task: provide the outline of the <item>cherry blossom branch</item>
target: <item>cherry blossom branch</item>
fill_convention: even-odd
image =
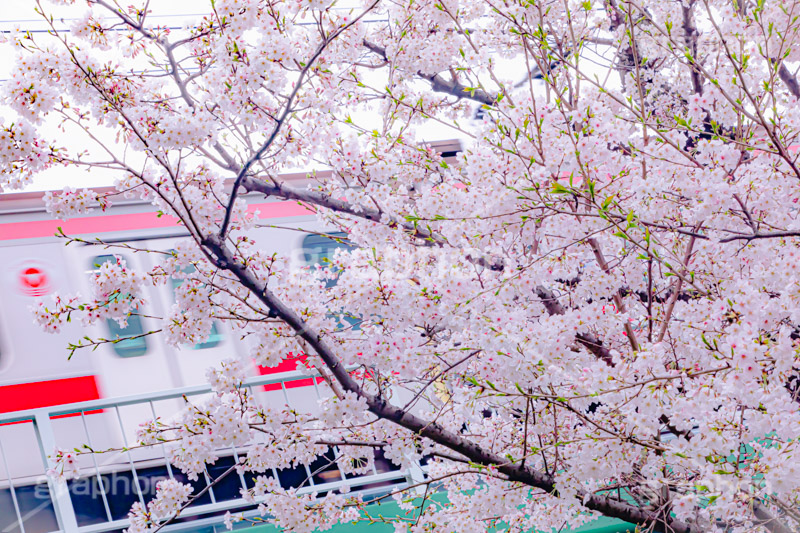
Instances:
[[[106,90],[98,81],[97,74],[83,65],[76,54],[75,49],[69,45],[65,37],[58,35],[53,24],[53,19],[46,17],[40,3],[40,0],[36,0],[39,11],[65,48],[70,56],[73,63],[81,72],[85,81],[94,89],[98,96],[120,116],[125,124],[136,137],[145,146],[145,152],[157,162],[169,175],[176,187],[181,204],[185,210],[185,217],[180,217],[185,227],[197,238],[200,232],[191,210],[187,204],[177,185],[178,180],[174,170],[166,157],[159,154],[150,144],[145,136],[140,132],[135,123],[115,100],[108,95]],[[177,213],[179,212],[173,200],[169,198],[155,185],[151,183],[140,174],[121,161],[117,161],[119,165],[138,178],[147,187],[151,190]],[[92,0],[103,5],[108,5],[102,0]],[[109,154],[116,158],[110,151],[106,149]]]
[[[420,70],[416,72],[417,76],[431,83],[432,91],[446,93],[461,98],[466,98],[483,104],[487,106],[493,106],[496,101],[496,97],[489,94],[482,89],[469,87],[465,86],[454,79],[450,81],[445,80],[440,74],[431,74]],[[363,42],[364,47],[376,54],[385,61],[390,61],[384,48],[365,39]]]
[[[159,524],[156,528],[152,530],[152,533],[156,533],[179,518],[181,512],[187,508],[213,488],[218,483],[243,464],[235,463],[214,479],[209,483],[200,491],[197,494],[193,494],[190,499],[186,502],[167,520]]]
[[[511,481],[517,481],[550,493],[556,493],[555,482],[553,478],[529,467],[509,463],[502,457],[457,434],[450,432],[436,422],[428,421],[394,406],[383,397],[366,393],[350,374],[328,343],[292,310],[277,298],[273,293],[254,277],[252,273],[232,256],[216,235],[202,239],[202,245],[210,251],[218,267],[228,270],[236,276],[239,282],[254,294],[314,349],[317,354],[343,388],[366,400],[370,412],[379,417],[411,431],[418,435],[457,452],[477,464],[494,467]],[[660,517],[645,509],[640,508],[604,495],[590,494],[585,496],[584,505],[605,515],[640,524],[656,524],[668,528],[676,533],[691,533],[691,527],[679,520]]]
[[[162,329],[156,329],[139,334],[122,337],[114,339],[97,338],[93,339],[84,339],[80,340],[76,343],[69,343],[67,347],[69,351],[68,360],[71,359],[76,351],[83,348],[92,348],[92,351],[105,344],[116,344],[124,341],[137,339],[153,335],[162,332]]]
[[[775,147],[780,158],[784,160],[792,170],[796,177],[800,178],[800,171],[775,132],[775,125],[764,117],[759,104],[748,89],[745,79],[738,64],[734,59],[725,37],[714,19],[713,12],[705,0],[703,2],[709,15],[710,22],[720,38],[720,42],[727,58],[736,73],[739,80],[739,84],[753,107],[755,114],[746,108],[740,99],[731,96],[699,62],[695,56],[678,55],[678,50],[683,50],[682,43],[678,43],[672,35],[668,33],[655,22],[645,8],[630,0],[625,1],[635,7],[642,17],[647,20],[657,31],[673,45],[668,51],[678,60],[686,59],[694,69],[702,75],[707,81],[711,82],[734,109],[743,116],[762,126]],[[621,99],[611,96],[616,100],[624,104]],[[665,142],[670,142],[662,137]],[[685,153],[684,149],[679,152]]]
[[[678,277],[675,284],[674,290],[667,305],[665,313],[664,321],[659,332],[656,342],[660,343],[663,339],[668,329],[673,310],[682,288],[683,277]],[[688,270],[689,260],[690,262],[695,240],[695,236],[690,236],[686,249],[682,264],[682,270],[684,275]],[[697,231],[702,225],[702,221],[696,226],[695,231]]]
[[[391,228],[401,228],[411,236],[427,243],[441,247],[449,245],[448,241],[440,235],[433,232],[430,228],[424,229],[417,224],[399,218],[376,208],[355,205],[344,200],[337,199],[316,191],[294,188],[273,179],[271,184],[247,175],[242,181],[241,185],[244,190],[259,192],[268,196],[272,196],[290,200],[296,200],[308,206],[316,206],[385,225]],[[475,264],[494,271],[501,271],[504,267],[500,259],[492,257],[467,255],[466,259]]]
[[[738,63],[734,58],[728,44],[715,20],[707,0],[702,0],[709,15],[709,19],[714,28],[721,37],[720,41],[722,45],[726,55],[734,69],[739,79],[739,85],[744,92],[751,104],[756,116],[754,121],[760,124],[765,130],[775,146],[781,158],[787,163],[798,178],[800,178],[800,170],[796,164],[795,159],[791,158],[786,148],[777,135],[775,123],[766,119],[761,109],[760,103],[753,95],[749,88],[744,75]]]
[[[325,37],[300,71],[297,79],[294,83],[294,87],[285,102],[283,112],[276,120],[271,133],[260,147],[240,168],[233,183],[224,217],[220,226],[219,235],[224,238],[226,237],[241,183],[254,164],[261,160],[272,145],[285,122],[294,111],[293,104],[303,84],[305,78],[317,60],[327,47],[338,37],[360,21],[379,4],[380,0],[374,0],[370,5],[351,21]]]
[[[274,180],[270,183],[255,178],[247,175],[241,182],[242,188],[248,192],[255,191],[268,196],[278,197],[288,200],[295,200],[311,206],[315,206],[350,215],[377,223],[382,223],[391,227],[399,227],[410,233],[414,237],[440,245],[446,244],[445,240],[441,237],[425,230],[405,220],[401,220],[378,209],[364,206],[356,206],[344,200],[337,199],[316,191],[295,188]]]
[[[188,83],[194,79],[200,77],[204,73],[205,69],[185,79],[180,77],[178,64],[174,55],[174,50],[178,47],[191,41],[192,37],[171,43],[148,30],[144,24],[144,16],[139,17],[136,22],[123,11],[112,7],[103,0],[89,0],[92,2],[102,6],[120,18],[124,23],[144,37],[158,44],[162,49],[168,61],[170,67],[169,72],[184,102],[192,109],[196,109],[196,102],[188,90]],[[213,147],[223,159],[224,163],[217,160],[208,153],[203,151],[203,155],[212,159],[220,166],[229,170],[236,169],[236,163],[234,159],[218,141],[214,141]]]

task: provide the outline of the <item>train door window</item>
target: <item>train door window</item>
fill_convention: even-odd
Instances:
[[[220,333],[217,321],[215,320],[212,325],[208,338],[204,342],[193,345],[193,349],[203,349],[212,348],[220,344],[222,340],[222,334]],[[173,300],[175,300],[175,293],[178,286],[180,286],[183,280],[174,278],[170,278],[170,282]],[[189,266],[182,269],[183,273],[190,274],[196,270],[193,266]]]
[[[355,248],[350,242],[346,240],[346,233],[338,232],[327,235],[320,235],[312,234],[305,237],[302,244],[303,248],[304,259],[307,265],[312,266],[318,264],[322,267],[332,268],[330,260],[333,257],[335,250],[341,248],[347,250]],[[335,278],[327,281],[326,286],[330,287],[335,285],[337,280]]]
[[[106,324],[110,333],[110,339],[122,339],[116,342],[110,344],[115,353],[121,357],[135,357],[144,355],[147,351],[147,340],[144,334],[143,324],[139,315],[135,314],[131,314],[128,318],[126,327],[121,327],[117,321],[113,319],[106,319]],[[96,273],[101,266],[109,261],[116,262],[116,257],[112,255],[103,255],[95,257],[90,263],[91,273]]]
[[[303,248],[304,259],[307,265],[312,266],[319,264],[321,268],[334,268],[329,260],[333,257],[335,250],[340,249],[351,250],[356,247],[346,240],[347,236],[343,231],[326,235],[322,235],[312,234],[305,237],[302,244]],[[333,313],[339,320],[339,327],[342,328],[346,327],[345,323],[355,330],[359,329],[361,319],[346,312]],[[337,278],[333,278],[326,281],[326,287],[331,287],[337,284]]]

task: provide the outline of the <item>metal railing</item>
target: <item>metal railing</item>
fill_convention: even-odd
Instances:
[[[104,399],[4,414],[0,414],[0,533],[46,533],[52,531],[71,533],[100,533],[120,530],[129,526],[127,512],[134,501],[145,503],[154,496],[156,481],[168,478],[189,482],[184,475],[169,463],[166,445],[145,448],[131,447],[138,424],[157,417],[168,420],[190,401],[194,403],[212,392],[209,386],[197,386],[113,399]],[[221,471],[228,470],[248,450],[232,448],[217,451],[220,459],[193,483],[196,492],[206,489],[205,494],[181,513],[179,520],[164,529],[172,531],[220,524],[225,511],[255,515],[259,512],[240,495],[254,484],[251,477],[235,471],[217,485],[210,481]],[[420,481],[422,473],[419,467],[400,471],[381,458],[377,458],[370,474],[347,476],[336,468],[335,455],[292,470],[271,471],[284,487],[298,487],[298,493],[325,492],[346,486],[367,496],[386,492],[388,487],[397,487]],[[321,396],[315,375],[287,372],[248,379],[244,384],[262,404],[308,404]],[[80,479],[71,481],[58,481],[45,474],[55,466],[50,456],[56,448],[69,450],[87,445],[97,452],[79,456]]]

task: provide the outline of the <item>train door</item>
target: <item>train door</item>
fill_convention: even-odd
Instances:
[[[157,335],[147,335],[162,327],[155,311],[158,304],[157,295],[149,287],[145,287],[145,304],[129,317],[126,327],[121,327],[114,319],[104,319],[90,326],[90,337],[114,341],[99,345],[92,355],[94,364],[100,376],[105,395],[109,397],[115,397],[169,389],[176,386],[176,370],[169,351]],[[141,253],[137,254],[125,249],[108,249],[95,246],[73,247],[70,259],[78,272],[76,277],[82,293],[91,295],[91,279],[105,262],[121,260],[133,269],[144,270],[148,268]]]
[[[89,358],[76,356],[70,359],[68,343],[81,337],[80,324],[72,322],[64,325],[58,333],[49,333],[36,323],[31,308],[40,301],[50,306],[55,293],[66,295],[75,291],[63,255],[64,246],[60,243],[44,243],[27,245],[0,247],[0,292],[4,296],[0,305],[0,334],[4,337],[0,344],[0,412],[4,412],[97,398],[97,389],[93,377],[95,373]],[[21,385],[51,382],[51,387],[39,385],[36,395],[25,392],[20,388],[6,398],[2,386]],[[49,394],[63,388],[60,398],[50,398]]]

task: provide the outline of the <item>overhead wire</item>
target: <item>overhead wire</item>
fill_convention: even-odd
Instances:
[[[19,19],[15,20],[0,20],[0,34],[13,33],[50,34],[54,32],[61,34],[70,33],[72,30],[68,27],[57,29],[2,29],[3,25],[22,22],[43,22],[37,19]],[[167,17],[173,18],[178,17],[183,17],[187,18],[195,16],[204,16],[209,14],[190,14],[182,15],[178,14],[166,15],[153,15],[147,18],[150,20]],[[192,29],[190,24],[179,26],[159,26],[159,28],[179,31]],[[164,72],[162,70],[156,69],[150,69],[136,73],[139,74],[152,74]],[[367,19],[362,22],[366,23],[389,22],[388,18],[382,19]],[[292,25],[299,26],[307,26],[316,25],[316,22],[308,21],[310,22],[297,22]],[[58,21],[63,23],[69,21],[81,20],[78,18],[59,18]],[[105,31],[121,32],[130,31],[124,28],[112,28]],[[11,81],[11,78],[0,78],[0,83]],[[334,8],[335,11],[348,10],[350,8]],[[200,69],[187,69],[187,72],[198,71]]]

